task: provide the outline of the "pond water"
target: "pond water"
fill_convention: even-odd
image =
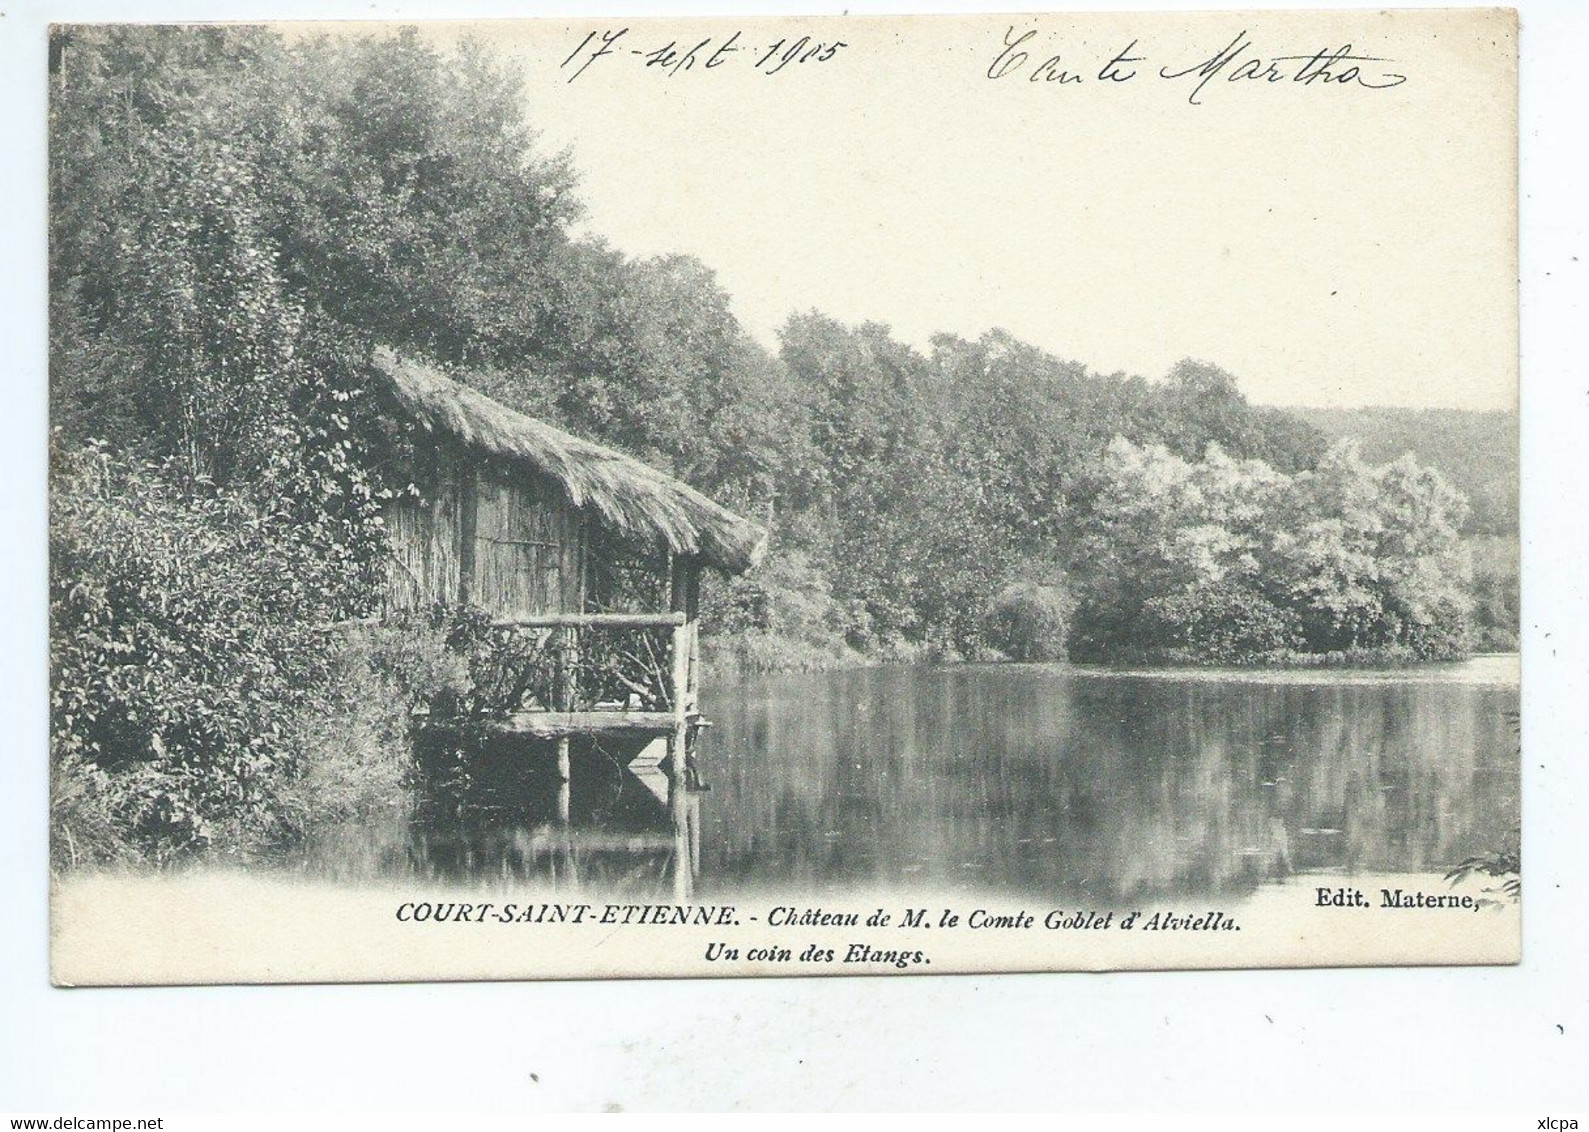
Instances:
[[[1234,892],[1299,871],[1441,872],[1469,855],[1501,847],[1518,825],[1520,767],[1514,723],[1518,705],[1515,659],[1481,660],[1400,672],[1114,672],[1050,666],[883,668],[751,680],[715,687],[710,703],[717,722],[705,764],[712,789],[703,812],[702,886],[794,888],[797,892],[842,887],[945,889],[1107,901]]]
[[[698,893],[703,897],[760,891],[809,894],[898,888],[1096,901],[1240,893],[1299,872],[1436,872],[1507,843],[1519,823],[1516,657],[1394,671],[1280,672],[1169,670],[1130,672],[1038,665],[873,668],[712,681],[702,691],[713,726],[701,740]],[[670,852],[663,776],[624,769],[635,750],[576,749],[567,826],[555,822],[557,783],[523,756],[495,758],[494,804],[472,811],[431,801],[417,818],[396,817],[384,831],[361,826],[315,847],[299,867],[318,873],[513,881],[532,877],[636,896],[665,896]]]

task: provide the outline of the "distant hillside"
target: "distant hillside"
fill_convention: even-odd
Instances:
[[[1287,409],[1331,438],[1354,437],[1360,442],[1364,457],[1372,462],[1388,462],[1411,450],[1420,463],[1434,466],[1468,496],[1473,508],[1467,530],[1479,534],[1510,535],[1517,534],[1519,481],[1518,420],[1516,412],[1374,407],[1358,409]]]

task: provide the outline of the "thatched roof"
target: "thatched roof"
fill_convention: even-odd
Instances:
[[[400,405],[430,434],[449,437],[469,448],[559,484],[575,508],[588,510],[627,535],[659,539],[678,555],[696,557],[727,572],[740,573],[754,565],[764,552],[767,536],[764,528],[725,509],[695,489],[621,452],[581,439],[537,419],[518,412],[425,366],[383,348],[375,351],[376,368],[391,381]]]

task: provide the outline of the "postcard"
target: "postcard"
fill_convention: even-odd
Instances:
[[[51,976],[60,985],[757,976],[1518,963],[1521,954],[1516,12],[1467,10],[56,25],[49,38]]]

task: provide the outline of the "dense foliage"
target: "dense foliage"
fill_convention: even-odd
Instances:
[[[572,179],[559,163],[534,160],[515,83],[472,49],[443,60],[410,35],[349,43],[296,42],[259,29],[76,27],[57,32],[52,42],[51,393],[56,465],[52,477],[52,696],[59,859],[161,857],[209,847],[253,852],[290,839],[308,823],[402,797],[407,706],[464,678],[458,660],[427,632],[346,628],[372,609],[382,566],[381,504],[404,484],[388,483],[384,459],[402,445],[366,381],[368,352],[376,342],[486,365],[497,353],[515,357],[560,317]]]
[[[1359,442],[1363,458],[1371,463],[1387,463],[1410,451],[1420,463],[1436,468],[1469,499],[1470,509],[1464,527],[1465,533],[1498,537],[1515,537],[1518,529],[1520,489],[1519,420],[1516,411],[1474,411],[1376,406],[1347,409],[1299,408],[1292,413],[1332,439],[1353,439]]]
[[[419,700],[462,679],[455,661],[422,626],[337,625],[357,578],[303,537],[297,523],[233,493],[208,489],[176,493],[168,471],[90,450],[59,457],[53,478],[50,549],[56,857],[62,863],[132,854],[156,860],[199,849],[266,850],[287,843],[314,824],[402,802],[406,711]]]
[[[408,486],[390,470],[405,441],[368,376],[375,345],[423,355],[507,403],[633,453],[770,525],[773,551],[757,571],[707,587],[708,643],[724,658],[756,669],[930,657],[1104,657],[1136,651],[1219,660],[1385,648],[1438,657],[1462,649],[1467,592],[1453,541],[1461,506],[1444,481],[1405,460],[1371,468],[1297,418],[1248,404],[1229,373],[1187,360],[1159,381],[1089,371],[995,330],[974,340],[944,334],[919,351],[876,324],[848,326],[813,310],[790,317],[771,352],[745,333],[711,270],[687,256],[636,260],[577,230],[576,179],[565,158],[538,149],[521,81],[476,45],[441,53],[415,34],[289,39],[267,29],[69,27],[51,40],[52,656],[58,847],[66,859],[274,845],[315,820],[398,798],[407,769],[402,712],[425,698],[485,696],[457,621],[386,630],[357,626],[374,608],[384,555],[381,504]],[[1503,618],[1516,600],[1492,586],[1480,607]]]
[[[1058,587],[1022,582],[1008,587],[995,597],[985,620],[984,633],[988,644],[1013,660],[1029,662],[1045,662],[1065,659],[1071,607],[1069,595]]]
[[[1370,407],[1357,409],[1302,409],[1294,412],[1329,436],[1359,440],[1364,459],[1372,463],[1389,462],[1409,452],[1419,461],[1441,472],[1471,502],[1463,533],[1470,553],[1474,602],[1472,647],[1482,651],[1516,651],[1520,633],[1519,423],[1516,411],[1472,411]]]
[[[1309,470],[1286,475],[1260,460],[1236,461],[1212,444],[1201,461],[1187,461],[1159,446],[1141,447],[1116,438],[1100,465],[1100,491],[1083,540],[1089,571],[1077,573],[1083,587],[1072,653],[1095,660],[1134,655],[1231,662],[1299,651],[1314,654],[1372,652],[1423,659],[1450,658],[1464,651],[1466,606],[1459,535],[1467,504],[1440,475],[1407,459],[1377,468],[1365,465],[1349,441],[1334,446]]]
[[[815,311],[792,316],[781,331],[785,419],[784,459],[770,458],[771,490],[755,498],[759,513],[773,521],[777,552],[762,576],[735,583],[730,594],[766,586],[773,571],[788,575],[787,555],[798,552],[802,565],[820,564],[821,581],[795,580],[808,599],[820,594],[821,615],[789,620],[768,600],[756,629],[794,633],[809,644],[838,639],[867,656],[973,657],[1008,652],[987,635],[999,595],[1026,584],[1062,592],[1078,558],[1079,538],[1100,494],[1099,461],[1112,438],[1122,434],[1195,459],[1210,442],[1290,470],[1312,466],[1325,447],[1321,437],[1289,416],[1248,406],[1229,374],[1206,364],[1183,362],[1161,383],[1123,375],[1096,375],[995,330],[975,341],[942,334],[925,355],[898,341],[876,323],[851,328]]]

